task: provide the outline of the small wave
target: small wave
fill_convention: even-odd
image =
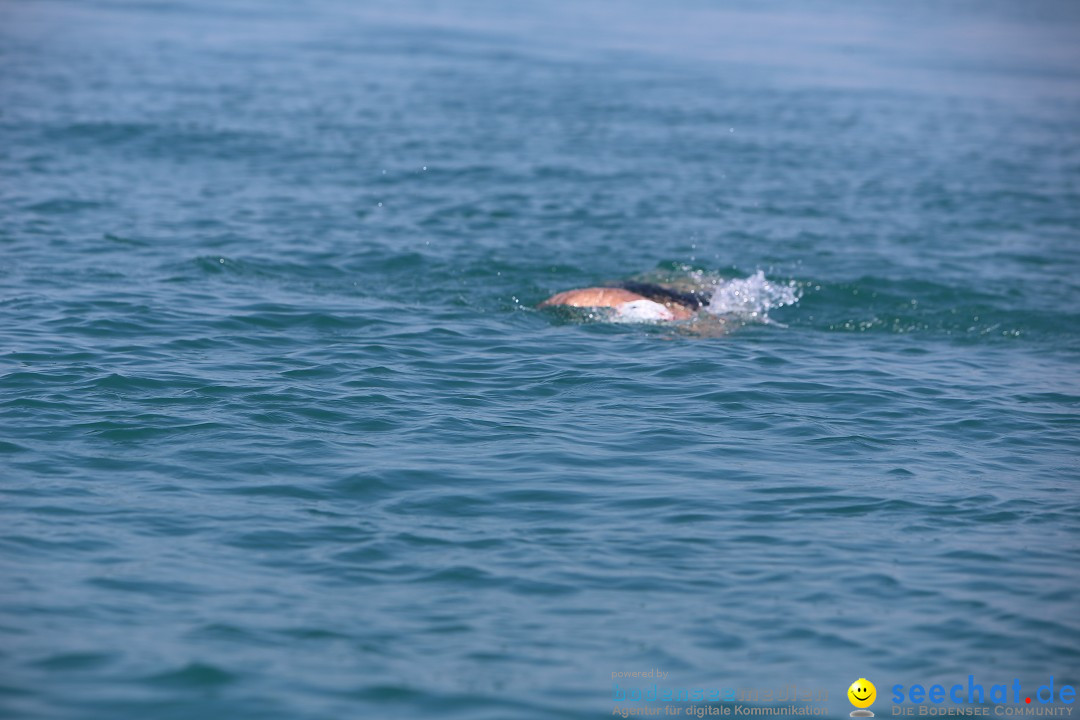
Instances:
[[[763,271],[759,270],[749,278],[725,280],[717,284],[708,304],[705,309],[709,312],[718,315],[735,315],[768,323],[772,323],[768,316],[770,310],[798,303],[801,294],[794,281],[782,284],[769,281],[765,277]]]

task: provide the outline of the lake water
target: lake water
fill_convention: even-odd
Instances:
[[[614,673],[663,669],[671,686],[824,687],[831,717],[847,716],[846,687],[859,676],[877,682],[880,716],[893,683],[1080,681],[1080,494],[1080,9],[1074,2],[750,3],[459,2],[8,0],[0,12],[0,716],[16,718],[594,718],[611,716]],[[698,333],[663,325],[601,322],[534,308],[551,293],[643,275],[705,282],[730,333]]]

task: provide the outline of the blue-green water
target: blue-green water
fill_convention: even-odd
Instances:
[[[847,715],[846,686],[867,676],[885,699],[892,683],[1080,681],[1080,541],[1077,446],[1080,441],[1080,12],[1072,2],[859,4],[749,3],[407,3],[7,0],[0,14],[0,715],[16,718],[591,718],[611,715],[612,672],[663,668],[673,685],[827,686],[832,718]],[[799,299],[758,316],[727,317],[734,331],[720,338],[632,324],[583,323],[533,307],[551,293],[645,273],[735,279],[760,311],[769,286]]]

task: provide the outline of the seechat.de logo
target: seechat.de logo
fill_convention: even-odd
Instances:
[[[1064,705],[1072,705],[1076,699],[1076,689],[1070,685],[1058,685],[1056,689],[1054,677],[1050,677],[1048,683],[1038,687],[1034,693],[1023,688],[1019,679],[1015,677],[1010,684],[998,684],[986,685],[976,682],[975,675],[969,675],[966,684],[957,683],[950,686],[939,684],[929,685],[915,684],[908,686],[897,684],[892,687],[892,702],[897,704],[909,702],[918,706],[925,703],[938,704],[950,702],[957,704],[981,704],[1004,705],[1008,704],[1031,705],[1034,699],[1040,705],[1052,704],[1056,701]],[[994,714],[1012,714],[996,712]]]

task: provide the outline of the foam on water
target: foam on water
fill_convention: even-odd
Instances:
[[[771,282],[766,279],[763,271],[759,270],[749,278],[725,280],[717,285],[709,302],[705,309],[709,312],[718,315],[735,315],[768,323],[772,322],[768,317],[768,312],[773,309],[795,304],[800,299],[800,291],[793,280],[785,284]]]

